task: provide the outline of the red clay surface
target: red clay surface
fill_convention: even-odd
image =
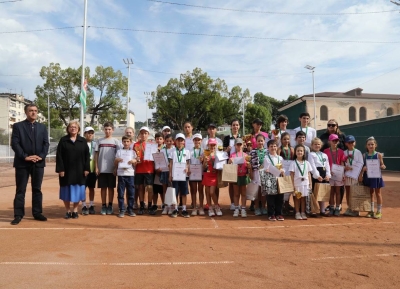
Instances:
[[[18,226],[11,226],[9,222],[13,219],[12,203],[16,186],[0,187],[0,288],[197,288],[320,288],[324,287],[339,288],[399,288],[400,280],[399,270],[400,264],[399,196],[400,179],[398,173],[387,173],[383,176],[387,187],[383,190],[384,201],[382,221],[358,217],[321,218],[298,222],[289,216],[284,222],[270,222],[264,217],[255,217],[250,211],[247,219],[234,219],[229,209],[229,197],[226,189],[221,189],[221,202],[225,216],[212,218],[198,216],[187,219],[180,217],[173,219],[167,216],[149,216],[125,217],[93,215],[81,216],[76,220],[63,220],[65,212],[62,203],[58,198],[58,180],[54,171],[54,164],[49,164],[46,170],[46,179],[43,186],[44,198],[44,214],[49,218],[47,222],[34,221],[31,215],[31,193],[28,185],[26,216]],[[96,209],[100,208],[100,196],[96,189]]]

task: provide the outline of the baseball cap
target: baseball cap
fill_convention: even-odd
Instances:
[[[185,139],[185,137],[183,133],[179,133],[175,136],[175,140],[177,140],[179,138]]]
[[[201,141],[202,139],[202,135],[198,133],[197,133],[193,135],[192,139],[199,138]]]
[[[217,140],[215,138],[211,138],[208,140],[208,144],[212,144],[217,145]]]
[[[240,138],[236,138],[235,141],[235,145],[238,144],[243,144],[243,140]]]
[[[263,125],[264,123],[261,119],[257,118],[253,120],[252,124],[256,123],[257,124]]]
[[[149,128],[145,126],[144,126],[140,128],[139,132],[143,130],[148,131],[146,132],[150,133]]]
[[[89,126],[90,127],[86,127],[84,130],[84,132],[93,131],[94,133],[94,128],[93,128]]]
[[[167,129],[171,130],[172,129],[168,126],[164,126],[162,129],[162,132]]]
[[[339,139],[338,135],[334,134],[330,134],[329,139],[329,141],[338,140]]]
[[[214,123],[210,123],[208,126],[208,128],[213,127],[213,128],[217,128],[217,127]]]
[[[345,137],[345,141],[346,143],[351,142],[355,142],[356,141],[354,136],[352,135],[348,135]]]

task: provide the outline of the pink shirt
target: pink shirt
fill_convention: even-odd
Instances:
[[[268,140],[269,142],[269,136],[266,132],[262,132],[262,131],[260,132],[254,136],[253,135],[251,140],[252,144],[252,148],[255,149],[257,148],[257,142],[256,138],[258,134],[260,134],[264,136],[265,138],[265,145],[266,147]]]
[[[332,168],[332,164],[334,163],[338,165],[341,165],[341,162],[345,162],[346,160],[343,150],[342,150],[338,148],[336,152],[332,152],[332,155],[329,147],[323,151],[328,157],[330,168]],[[332,158],[333,156],[334,160]]]
[[[243,162],[245,163],[238,165],[238,176],[245,176],[247,173],[247,168],[246,161]],[[247,154],[242,152],[240,153],[234,152],[236,153],[231,154],[231,158],[241,157],[245,158],[247,155]]]

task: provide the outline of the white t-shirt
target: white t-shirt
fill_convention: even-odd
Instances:
[[[168,159],[172,159],[173,163],[185,163],[189,160],[190,160],[191,155],[189,150],[185,149],[183,149],[183,154],[179,156],[181,156],[181,160],[179,162],[177,150],[178,149],[174,148],[169,150],[168,151]]]
[[[297,186],[310,186],[308,176],[309,171],[311,174],[312,170],[310,163],[306,161],[299,162],[296,160],[291,163],[289,171],[294,172],[294,185]],[[300,168],[303,172],[303,174],[302,175],[296,164],[297,163]],[[304,167],[304,162],[305,162],[305,166]]]
[[[306,138],[305,145],[309,147],[311,147],[311,142],[316,136],[316,130],[314,128],[307,126],[309,127],[304,128],[300,127],[298,127],[294,129],[296,133],[300,131],[304,131],[302,132],[306,133]]]
[[[353,162],[359,162],[363,163],[364,161],[363,156],[360,150],[356,149],[354,149],[354,152],[352,150],[349,154],[349,150],[345,150],[344,153],[344,154],[346,157],[353,156]],[[351,166],[349,158],[347,158],[346,165],[347,166]],[[354,157],[353,155],[354,154]]]
[[[277,155],[271,155],[268,153],[264,158],[264,166],[266,169],[266,163],[273,165],[271,166],[276,166],[278,164],[282,164],[282,166],[282,170],[283,168],[283,166],[282,161],[283,163],[283,158],[281,156]]]
[[[324,167],[326,172],[326,176],[331,177],[329,162],[328,157],[325,153],[321,152],[311,152],[308,157],[308,160],[311,166],[312,170],[311,172],[314,179],[318,179],[320,176],[320,174],[316,167]]]
[[[118,165],[117,172],[117,176],[134,176],[134,170],[133,166],[131,166],[128,168],[120,168]],[[135,151],[130,149],[129,150],[121,149],[116,152],[116,158],[121,158],[122,153],[126,154],[130,154],[130,159],[132,160],[136,158],[137,157]]]
[[[191,150],[190,151],[190,163],[193,164],[201,164],[201,162],[199,158],[201,156],[204,154],[204,150],[201,148],[198,149],[194,148]]]

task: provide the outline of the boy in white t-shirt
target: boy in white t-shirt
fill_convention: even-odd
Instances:
[[[300,114],[299,118],[300,124],[301,122],[300,126],[294,129],[296,133],[300,131],[303,131],[306,135],[305,145],[309,148],[311,147],[311,142],[316,136],[316,131],[314,128],[310,127],[309,126],[310,116],[308,112],[304,112]]]

